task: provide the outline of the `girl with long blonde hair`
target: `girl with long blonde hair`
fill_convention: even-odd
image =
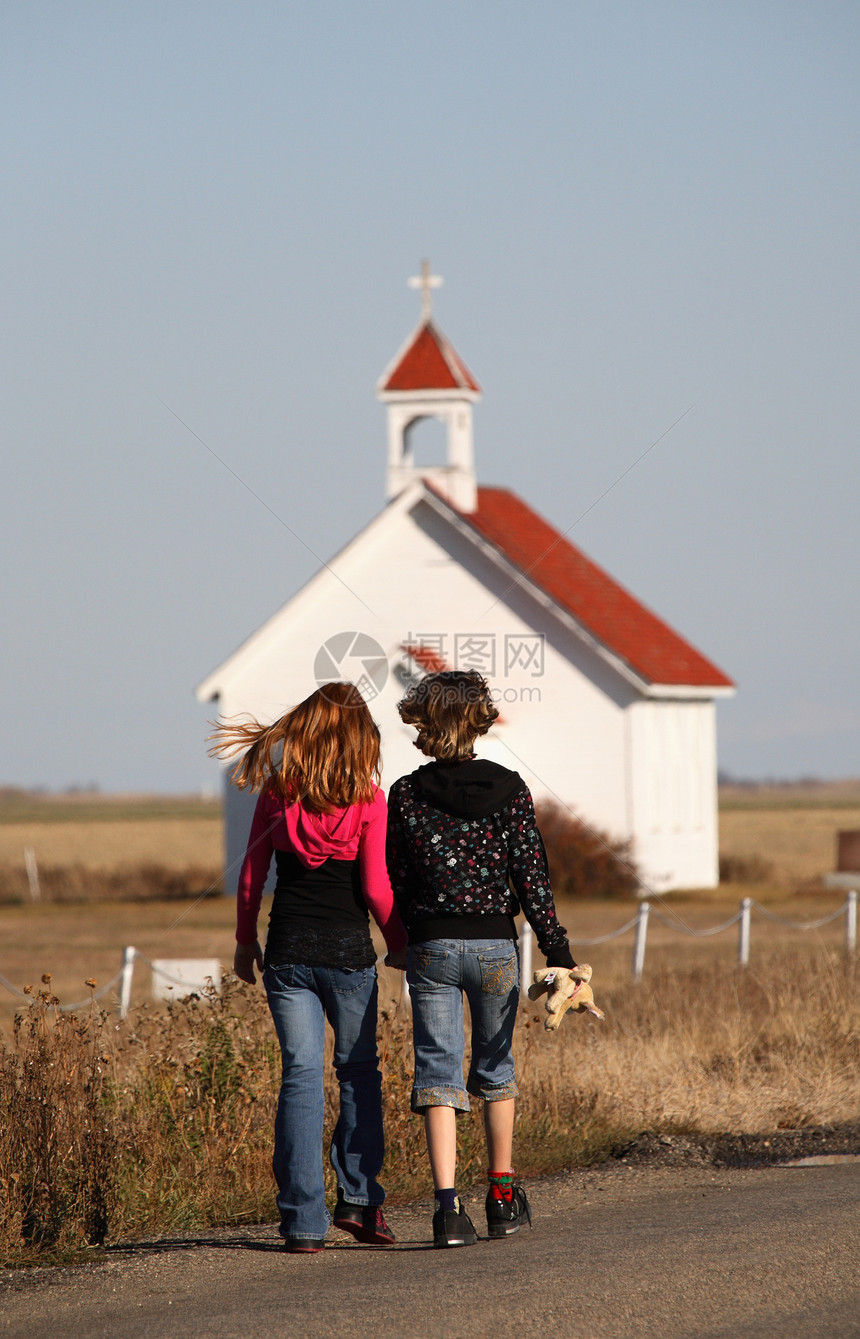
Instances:
[[[386,1194],[377,1179],[384,1157],[380,1076],[376,1040],[377,1004],[376,956],[369,930],[369,911],[381,929],[390,953],[402,954],[407,936],[394,902],[385,862],[387,805],[380,787],[380,734],[360,693],[351,683],[327,683],[271,725],[218,721],[210,753],[224,758],[245,750],[231,773],[235,785],[260,792],[238,883],[235,973],[251,985],[259,968],[282,1051],[282,1080],[275,1123],[274,1169],[282,1235],[288,1252],[309,1253],[321,1250],[333,1216],[325,1205],[322,1157],[324,1038],[326,1018],[334,1029],[334,1064],[340,1091],[340,1110],[328,1153],[338,1181],[333,1223],[367,1244],[386,1245],[395,1242],[381,1209]],[[273,853],[278,871],[264,954],[256,932],[262,895]]]

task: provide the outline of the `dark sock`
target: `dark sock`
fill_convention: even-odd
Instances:
[[[457,1195],[455,1187],[440,1189],[435,1190],[435,1198],[441,1209],[448,1211],[454,1211],[456,1208]]]
[[[488,1170],[488,1180],[493,1198],[510,1202],[513,1196],[513,1189],[514,1175],[513,1171],[503,1173]]]

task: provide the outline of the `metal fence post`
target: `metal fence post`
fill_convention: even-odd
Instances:
[[[134,946],[126,946],[123,950],[121,973],[119,1013],[120,1018],[126,1018],[130,1007],[132,984],[136,951]]]
[[[741,966],[747,966],[749,961],[750,941],[750,927],[752,898],[746,897],[741,900],[740,913],[738,951],[738,961]]]
[[[858,894],[856,890],[847,892],[846,915],[846,953],[851,956],[856,950],[857,944],[857,916]]]
[[[650,904],[646,900],[640,904],[636,921],[633,960],[633,978],[634,982],[640,981],[643,975]]]
[[[522,994],[526,994],[532,979],[534,932],[529,922],[525,921],[522,927],[520,939],[520,989]]]

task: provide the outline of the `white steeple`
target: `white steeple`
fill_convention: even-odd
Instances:
[[[388,406],[388,448],[387,497],[394,497],[416,478],[428,479],[459,511],[474,512],[477,502],[472,425],[472,405],[481,398],[481,389],[453,347],[432,320],[432,290],[441,286],[443,279],[431,274],[429,262],[423,261],[421,275],[408,280],[410,287],[421,289],[421,322],[389,365],[377,385],[377,397]],[[446,427],[446,464],[437,466],[416,467],[409,441],[409,428],[426,417],[440,420]]]

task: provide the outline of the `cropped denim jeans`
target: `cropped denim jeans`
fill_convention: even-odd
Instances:
[[[491,1101],[517,1097],[518,1091],[511,1048],[519,1001],[519,963],[516,943],[509,940],[443,940],[413,944],[408,950],[407,977],[412,1005],[415,1073],[411,1102],[413,1112],[429,1106],[449,1106],[462,1111],[470,1110],[469,1093]],[[465,1050],[463,995],[468,999],[471,1016],[471,1062],[465,1086],[462,1079]]]
[[[358,1205],[381,1205],[386,1196],[377,1179],[384,1157],[381,1088],[376,1039],[378,986],[375,967],[353,970],[288,964],[266,968],[263,979],[282,1054],[282,1079],[275,1123],[274,1171],[282,1237],[325,1238],[332,1219],[325,1203],[322,1152],[324,1107],[323,1083],[325,1022],[327,1017],[334,1031],[334,1066],[340,1089],[340,1110],[328,1154],[345,1200]]]

